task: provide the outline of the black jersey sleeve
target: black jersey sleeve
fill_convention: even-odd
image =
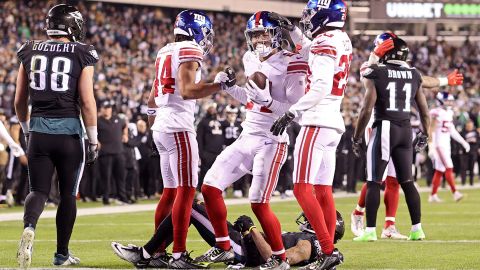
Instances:
[[[22,46],[18,49],[17,53],[17,57],[24,66],[25,66],[25,61],[28,57],[29,53],[31,50],[31,46],[32,42],[30,41],[26,41],[26,42],[22,44]]]
[[[368,67],[367,67],[363,73],[363,77],[369,79],[374,79],[378,78],[379,74],[378,75],[379,69],[378,65],[372,65]]]
[[[81,47],[81,51],[79,54],[81,69],[85,68],[87,66],[92,66],[96,64],[98,62],[99,58],[98,54],[93,45],[85,45]]]

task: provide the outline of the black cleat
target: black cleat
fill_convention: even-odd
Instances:
[[[163,253],[159,255],[152,257],[148,265],[149,268],[168,268],[168,263],[171,257],[171,255],[167,253]]]
[[[196,263],[190,256],[190,254],[185,251],[181,254],[180,258],[176,259],[172,256],[169,261],[168,266],[169,269],[205,269],[209,267],[205,265],[200,263]]]
[[[344,257],[343,259],[343,254],[338,251],[339,250],[335,248],[332,254],[330,255],[323,254],[319,255],[316,261],[310,264],[303,267],[299,268],[299,270],[331,270],[336,269],[336,266],[342,263],[343,263]]]

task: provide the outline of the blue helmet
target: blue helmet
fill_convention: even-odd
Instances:
[[[378,46],[380,44],[389,39],[391,39],[398,38],[396,37],[398,36],[391,32],[385,32],[381,34],[380,34],[375,38],[374,43],[374,47]]]
[[[266,11],[258,11],[251,16],[248,21],[246,26],[245,35],[248,47],[250,51],[254,51],[261,54],[269,54],[273,49],[281,47],[282,43],[282,30],[277,20],[271,20],[269,14],[272,12]],[[264,53],[258,52],[254,45],[252,41],[253,35],[260,32],[269,34],[271,43],[271,47]]]
[[[214,33],[211,20],[204,12],[195,10],[184,10],[177,15],[176,20],[174,24],[174,35],[184,35],[190,37],[192,37],[195,42],[203,48],[205,56],[209,52],[213,46],[213,41]]]
[[[300,23],[303,27],[303,31],[305,35],[311,38],[316,33],[324,27],[328,27],[343,28],[346,20],[347,4],[342,0],[309,0],[304,10]]]

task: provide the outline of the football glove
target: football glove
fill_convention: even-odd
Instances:
[[[250,232],[252,230],[250,229],[256,228],[252,220],[249,216],[243,215],[241,217],[240,215],[234,223],[234,229],[238,231],[244,235],[244,236]]]
[[[16,143],[13,143],[9,145],[9,147],[13,156],[18,157],[19,157],[26,154],[25,153],[21,146]]]
[[[374,54],[381,58],[389,51],[394,48],[394,44],[393,39],[388,39],[375,47],[374,50]]]
[[[86,164],[89,165],[94,163],[98,157],[98,144],[89,144],[88,148]]]
[[[262,89],[258,86],[251,80],[248,81],[245,88],[248,99],[249,99],[255,103],[268,107],[273,102],[272,98],[270,94],[270,83],[268,79],[266,81],[265,89]]]
[[[470,144],[468,142],[464,142],[462,145],[465,150],[466,153],[470,152]]]
[[[352,137],[352,150],[353,152],[356,157],[360,157],[363,151],[364,151],[362,141],[363,143],[363,139],[362,138],[358,138],[358,139]]]
[[[285,17],[279,14],[274,12],[270,12],[269,15],[269,19],[273,20],[277,22],[281,28],[285,29],[288,31],[293,31],[295,27],[288,18]]]
[[[461,85],[463,84],[463,80],[464,80],[463,74],[459,73],[458,74],[458,69],[455,69],[455,70],[447,75],[448,83],[448,85],[452,86]]]
[[[222,72],[217,73],[217,74],[214,79],[214,83],[218,83],[221,85],[221,89],[223,90],[227,90],[234,86],[236,83],[236,74],[234,70],[230,67],[226,67]]]
[[[273,135],[277,136],[283,133],[290,123],[294,120],[295,116],[292,112],[288,111],[285,114],[276,120],[275,121],[272,126],[270,130],[273,134]]]
[[[418,132],[412,144],[416,152],[419,152],[425,149],[428,144],[428,136],[427,136],[422,132]]]

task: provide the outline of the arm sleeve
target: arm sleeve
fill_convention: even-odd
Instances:
[[[245,89],[242,87],[236,85],[230,88],[231,89],[225,90],[225,91],[235,99],[242,103],[242,104],[246,104],[247,102],[247,95]]]
[[[331,92],[333,84],[335,60],[329,53],[328,55],[314,49],[310,54],[311,67],[309,68],[313,71],[310,77],[310,90],[293,105],[290,110],[296,117],[300,116],[304,112],[317,104]]]
[[[449,125],[449,129],[451,137],[456,141],[461,144],[464,145],[468,143],[464,140],[464,139],[458,132],[453,124],[451,125]]]
[[[97,52],[93,46],[90,45],[85,48],[84,49],[80,55],[79,55],[81,67],[82,69],[88,66],[93,66],[98,62],[99,58],[99,57]]]
[[[297,52],[302,55],[305,59],[308,59],[310,46],[312,41],[304,35],[300,29],[296,25],[294,31],[290,31],[290,36],[295,45],[297,49]]]

